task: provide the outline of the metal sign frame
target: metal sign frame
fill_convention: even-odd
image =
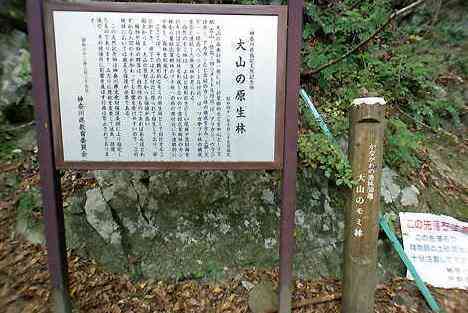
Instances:
[[[28,29],[31,53],[32,76],[39,149],[40,180],[43,201],[48,265],[52,283],[52,291],[55,311],[71,313],[71,308],[68,290],[68,273],[62,197],[59,175],[60,161],[56,159],[54,130],[51,85],[50,69],[47,63],[48,53],[46,45],[45,19],[45,0],[27,0],[27,9]],[[292,260],[295,244],[293,235],[296,198],[297,139],[298,125],[297,99],[299,90],[300,52],[302,40],[302,27],[304,0],[290,0],[287,9],[287,40],[284,92],[285,96],[284,117],[283,137],[282,161],[271,168],[278,168],[282,171],[280,234],[280,249],[279,313],[291,313],[292,271]],[[254,14],[261,14],[262,10],[271,13],[275,6],[240,6],[221,5],[217,6],[173,4],[170,8],[191,8],[192,12],[202,13],[229,12],[246,12],[246,7]],[[98,5],[101,11],[114,9],[123,10],[142,5],[146,8],[158,7],[162,4],[147,4],[104,2],[74,4],[54,2],[54,7],[64,9],[75,6],[94,7]],[[205,164],[195,167],[198,169],[213,168],[217,167],[204,167]],[[256,169],[265,167],[251,166],[242,168]],[[131,167],[119,167],[114,169],[130,169]]]

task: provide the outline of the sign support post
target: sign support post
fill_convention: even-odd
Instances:
[[[66,246],[63,216],[63,206],[59,175],[55,165],[50,110],[50,103],[46,62],[43,17],[43,0],[27,0],[28,29],[31,54],[31,61],[33,85],[32,90],[35,102],[35,109],[38,137],[40,176],[44,213],[46,242],[48,255],[48,266],[51,276],[53,301],[56,312],[71,313],[71,307],[68,294],[68,270],[66,254]]]
[[[353,188],[350,196],[345,215],[344,273],[342,311],[344,313],[374,313],[374,295],[377,282],[377,254],[378,222],[380,206],[380,181],[382,169],[383,141],[385,122],[385,101],[381,98],[361,98],[355,100],[351,109],[350,118],[351,131],[350,133],[349,158],[352,168],[353,179],[358,183]]]
[[[298,104],[297,105],[300,81],[300,54],[302,39],[302,25],[304,1],[300,0],[295,1],[289,0],[288,5],[287,67],[286,88],[285,122],[284,147],[284,160],[282,176],[281,210],[280,231],[280,271],[279,294],[279,313],[287,313],[291,312],[292,279],[292,261],[295,243],[294,236],[294,224],[296,201],[296,182],[297,160]]]

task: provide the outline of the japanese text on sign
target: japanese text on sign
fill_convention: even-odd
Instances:
[[[360,239],[359,238],[363,237],[367,230],[365,229],[367,222],[364,220],[366,219],[365,212],[368,208],[369,202],[374,201],[375,185],[374,187],[376,167],[376,144],[370,144],[368,154],[368,165],[367,172],[361,172],[357,178],[357,184],[354,188],[354,194],[352,206],[353,206],[355,219],[353,221],[352,237]]]
[[[215,161],[238,162],[247,161],[270,162],[274,160],[277,105],[276,93],[278,16],[270,16],[137,13],[53,11],[63,153],[65,161]]]
[[[461,222],[451,217],[422,213],[402,213],[400,215],[400,220],[405,251],[423,280],[437,287],[448,288],[463,288],[468,289],[468,223]],[[409,271],[407,276],[411,278]]]

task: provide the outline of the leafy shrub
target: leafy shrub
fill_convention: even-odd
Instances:
[[[331,144],[326,136],[320,133],[316,133],[309,132],[309,133],[300,135],[298,141],[299,151],[299,155],[305,165],[309,166],[312,168],[321,168],[327,178],[333,178],[335,181],[337,186],[351,187],[353,184],[350,166],[346,159],[342,157],[342,153],[337,146]]]
[[[386,143],[384,157],[384,161],[389,165],[395,168],[399,168],[401,173],[407,175],[422,164],[417,155],[421,147],[420,141],[421,143],[422,136],[418,133],[411,132],[402,121],[396,118],[392,118],[388,120],[385,136],[386,134]]]
[[[430,126],[425,131],[442,127],[447,120],[456,127],[460,125],[460,114],[463,110],[464,103],[454,82],[440,88],[439,77],[464,75],[468,72],[467,53],[463,52],[468,35],[463,11],[454,5],[450,6],[443,5],[438,20],[434,19],[433,6],[421,6],[399,24],[393,23],[361,49],[344,60],[323,70],[318,74],[308,78],[307,85],[309,90],[313,90],[316,103],[336,138],[344,135],[348,129],[346,113],[352,100],[360,95],[362,90],[369,90],[385,98],[388,104],[389,121],[386,133],[384,162],[388,165],[400,170],[401,174],[408,174],[420,166],[420,148],[424,133],[410,130],[420,129],[423,124]],[[304,30],[303,69],[314,69],[344,54],[369,37],[393,12],[391,0],[371,1],[342,0],[332,2],[308,1],[306,5],[306,16]],[[304,165],[323,168],[336,180],[346,178],[346,171],[341,167],[340,162],[316,126],[302,108],[301,134],[299,141],[299,155]]]

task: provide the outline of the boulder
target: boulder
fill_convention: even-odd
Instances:
[[[40,191],[36,188],[32,188],[26,192],[22,193],[19,198],[16,211],[16,232],[23,235],[28,240],[34,243],[38,243],[45,244],[44,227],[41,218],[42,217],[41,212],[42,209]]]
[[[137,276],[164,278],[179,278],[203,275],[211,276],[221,274],[228,269],[249,265],[267,267],[276,265],[278,259],[279,191],[279,178],[277,172],[237,172],[203,171],[196,172],[96,171],[95,175],[98,183],[97,187],[74,199],[66,212],[70,227],[69,244],[99,258],[103,243],[109,251],[121,257],[106,258],[106,263],[113,262],[112,268],[128,269]],[[343,222],[339,218],[342,214],[331,207],[327,187],[313,172],[301,171],[299,179],[298,207],[296,216],[299,253],[297,263],[301,275],[316,276],[338,273],[341,264],[339,255],[341,247],[338,239],[342,234]]]
[[[0,115],[0,120],[4,119],[11,123],[24,123],[32,120],[34,116],[33,111],[33,105],[31,95],[31,79],[30,56],[27,46],[27,38],[26,34],[16,30],[0,35]]]
[[[410,186],[405,188],[404,188],[401,193],[401,205],[405,207],[410,206],[417,206],[419,202],[418,200],[419,190],[413,185]]]
[[[164,279],[204,278],[212,279],[227,275],[241,267],[273,267],[278,265],[280,180],[279,173],[272,171],[242,172],[221,171],[161,172],[135,171],[95,171],[98,186],[74,198],[66,209],[67,235],[68,245],[96,259],[110,269],[131,273],[136,278],[142,277]],[[344,224],[343,219],[344,201],[330,198],[328,182],[321,173],[307,169],[299,169],[295,235],[296,241],[295,272],[299,277],[312,278],[327,276],[339,277],[341,273]],[[383,264],[396,261],[382,251]],[[390,277],[388,268],[380,268],[378,272]],[[393,269],[398,269],[398,259]]]
[[[381,185],[381,195],[385,203],[389,204],[390,203],[395,203],[399,196],[401,191],[401,187],[397,184],[396,180],[398,176],[396,172],[391,169],[387,167],[384,167],[382,172]]]
[[[279,307],[278,299],[278,295],[273,285],[270,281],[262,281],[252,289],[249,293],[249,297],[248,301],[249,307],[252,313],[273,313],[278,311],[278,305]]]

